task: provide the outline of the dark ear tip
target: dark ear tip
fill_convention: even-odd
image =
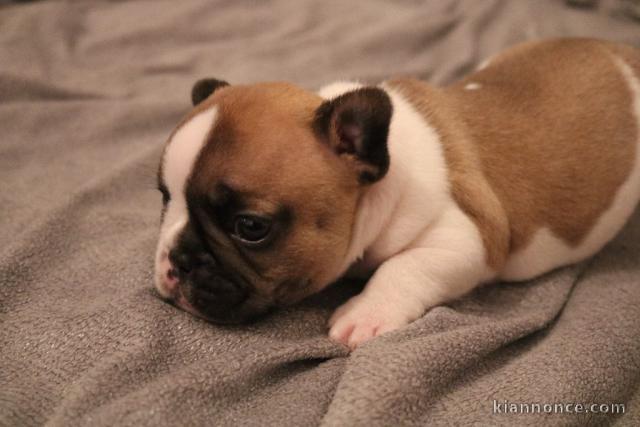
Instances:
[[[219,88],[230,85],[225,81],[212,78],[205,78],[197,81],[192,88],[191,95],[192,105],[197,105],[203,101]]]
[[[348,92],[322,103],[317,109],[313,124],[314,130],[332,149],[339,156],[345,153],[355,156],[360,162],[359,167],[359,180],[361,184],[370,184],[379,180],[387,173],[390,164],[387,142],[393,107],[390,97],[383,89],[376,87],[363,87]]]
[[[329,123],[331,115],[336,113],[337,110],[353,109],[360,110],[370,110],[383,121],[390,121],[393,109],[389,95],[382,88],[368,86],[352,90],[322,103],[316,111],[314,121],[314,128],[319,134],[328,131]]]

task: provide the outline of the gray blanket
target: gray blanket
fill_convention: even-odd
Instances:
[[[342,283],[308,301],[247,326],[223,327],[205,323],[159,300],[152,288],[152,259],[159,222],[160,195],[154,191],[155,168],[164,139],[188,108],[190,86],[198,77],[215,76],[234,82],[285,79],[313,88],[339,78],[379,79],[398,74],[415,75],[439,84],[451,81],[487,57],[519,41],[554,36],[587,35],[640,45],[640,24],[625,17],[618,1],[602,1],[598,10],[570,9],[560,1],[437,0],[424,4],[414,1],[241,1],[169,1],[81,2],[48,1],[0,5],[0,425],[322,425],[326,426],[419,425],[564,425],[637,424],[640,416],[640,211],[615,241],[588,263],[556,271],[529,283],[489,285],[454,303],[436,308],[405,329],[377,338],[351,353],[326,338],[326,320],[334,308],[359,289],[356,283]],[[625,414],[571,413],[541,406],[538,414],[508,414],[510,404],[625,404]]]

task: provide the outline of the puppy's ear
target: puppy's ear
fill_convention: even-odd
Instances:
[[[388,95],[381,89],[373,87],[365,87],[344,94],[321,104],[316,111],[313,127],[316,133],[337,155],[351,163],[356,170],[360,183],[369,184],[379,180],[385,175],[389,167],[389,155],[387,145],[387,141],[392,113],[392,105]]]
[[[225,81],[212,78],[206,78],[197,81],[194,85],[191,92],[191,98],[193,106],[194,106],[205,100],[207,98],[216,90],[222,87],[230,85]]]

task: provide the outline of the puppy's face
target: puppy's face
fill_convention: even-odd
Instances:
[[[274,305],[291,304],[325,287],[341,274],[351,237],[358,200],[365,187],[384,176],[389,164],[386,141],[391,113],[391,103],[383,90],[372,88],[360,89],[327,102],[312,93],[288,84],[274,83],[245,86],[230,86],[223,82],[211,79],[198,82],[191,93],[195,107],[175,130],[167,142],[158,173],[159,188],[163,195],[162,225],[156,256],[156,286],[160,294],[191,313],[218,322],[239,322],[263,313]]]

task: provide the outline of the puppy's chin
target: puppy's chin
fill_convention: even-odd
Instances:
[[[194,316],[215,324],[224,324],[229,325],[246,323],[250,323],[263,316],[273,309],[275,305],[267,300],[254,295],[250,297],[237,306],[231,308],[218,306],[215,304],[208,304],[195,296],[193,288],[188,285],[180,285],[177,289],[176,294],[168,300],[172,305],[189,313]]]
[[[274,303],[278,306],[291,306],[303,300],[315,292],[312,289],[312,283],[311,279],[288,279],[283,281],[277,286],[273,292]]]
[[[209,305],[201,301],[198,303],[192,287],[188,285],[178,285],[173,296],[165,299],[174,306],[189,313],[194,316],[215,324],[232,325],[251,323],[277,309],[294,305],[318,293],[328,286],[322,286],[318,289],[314,289],[310,280],[302,282],[298,281],[296,287],[293,280],[289,286],[281,287],[278,292],[271,296],[264,296],[254,293],[246,300],[237,306],[232,308],[222,307],[217,307],[213,304]]]

